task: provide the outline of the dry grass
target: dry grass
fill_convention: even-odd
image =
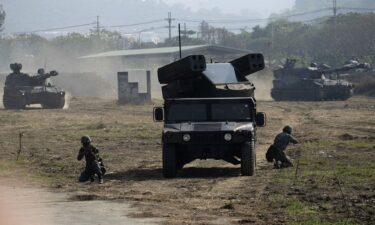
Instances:
[[[33,109],[18,111],[10,111],[0,110],[0,121],[2,125],[0,132],[0,146],[3,152],[0,162],[0,177],[25,177],[28,181],[70,192],[79,191],[89,196],[94,195],[98,199],[126,199],[134,202],[140,213],[133,215],[137,217],[162,217],[170,224],[180,224],[186,222],[193,224],[209,224],[215,221],[225,221],[225,223],[292,224],[300,224],[304,222],[314,224],[348,221],[340,210],[321,214],[319,206],[325,208],[342,206],[323,200],[316,199],[313,203],[301,198],[301,194],[293,189],[294,170],[277,171],[272,169],[272,165],[264,161],[264,152],[275,136],[285,124],[293,125],[297,137],[305,144],[291,148],[292,157],[296,150],[302,150],[300,182],[307,185],[299,188],[306,193],[337,193],[337,189],[315,189],[314,183],[309,183],[309,179],[317,179],[324,175],[327,186],[331,185],[333,173],[326,173],[329,169],[326,159],[320,156],[333,155],[337,162],[337,174],[345,179],[343,183],[346,193],[350,193],[356,190],[353,183],[358,182],[359,192],[370,199],[365,205],[371,203],[374,190],[361,189],[373,178],[372,169],[374,165],[368,162],[373,151],[375,127],[375,98],[353,98],[346,102],[258,102],[258,110],[268,112],[268,127],[258,129],[257,159],[257,177],[240,177],[239,168],[220,161],[197,161],[190,164],[180,173],[177,179],[168,180],[161,177],[161,152],[160,137],[162,124],[152,122],[152,109],[154,105],[161,105],[160,101],[154,104],[118,106],[115,101],[96,98],[73,98],[68,110],[47,110]],[[76,155],[80,146],[80,137],[87,134],[91,136],[95,145],[99,148],[110,173],[106,176],[105,183],[99,189],[97,184],[82,185],[75,182],[85,163],[76,161]],[[20,132],[24,132],[22,153],[19,161],[15,162]],[[343,134],[349,134],[352,140],[342,140]],[[302,216],[295,213],[299,208],[303,209]],[[275,205],[284,207],[281,212]],[[324,216],[318,218],[315,212]],[[354,223],[359,219],[353,216]]]

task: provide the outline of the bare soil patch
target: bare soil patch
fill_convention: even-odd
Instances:
[[[85,201],[96,200],[124,200],[133,202],[135,210],[131,216],[139,218],[162,218],[165,224],[325,224],[333,223],[368,224],[373,223],[375,190],[373,186],[375,177],[375,168],[373,163],[375,148],[375,98],[357,97],[345,102],[284,102],[262,101],[258,102],[258,110],[266,112],[268,116],[268,127],[258,129],[257,156],[257,175],[253,177],[240,177],[239,168],[221,161],[208,160],[191,162],[181,171],[176,179],[163,179],[161,171],[161,144],[160,140],[161,124],[152,122],[152,109],[155,104],[117,106],[114,100],[94,98],[72,98],[69,109],[63,110],[33,110],[11,111],[0,110],[0,121],[2,125],[0,132],[0,146],[3,152],[0,164],[0,176],[18,178],[39,186],[48,187],[60,192],[75,192],[79,190],[85,194],[74,196],[75,200]],[[85,164],[76,160],[80,144],[80,137],[87,134],[91,136],[95,145],[100,149],[109,171],[102,186],[95,183],[80,184],[75,181]],[[295,164],[300,163],[296,174],[296,167],[284,170],[274,170],[272,164],[267,163],[263,154],[286,123],[294,127],[296,137],[301,140],[302,144],[291,147],[288,151]],[[19,145],[19,132],[23,132],[22,143],[23,147],[19,161],[15,161]],[[341,191],[337,188],[340,183]]]

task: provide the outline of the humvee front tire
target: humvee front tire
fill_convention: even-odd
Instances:
[[[253,176],[255,173],[256,157],[255,150],[255,146],[254,141],[249,141],[251,142],[246,142],[242,144],[241,149],[241,174],[244,176]]]
[[[177,169],[176,150],[175,145],[171,144],[165,144],[164,142],[163,147],[162,153],[163,165],[163,176],[166,178],[172,178],[176,176],[177,174]]]

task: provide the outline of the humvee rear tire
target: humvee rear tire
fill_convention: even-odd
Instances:
[[[176,176],[177,174],[177,169],[176,150],[175,145],[171,144],[163,144],[162,156],[163,162],[163,176],[166,178],[172,178]]]
[[[249,141],[251,142],[246,142],[242,144],[241,149],[241,174],[244,176],[253,176],[255,173],[256,158],[254,141]]]

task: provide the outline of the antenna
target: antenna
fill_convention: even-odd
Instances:
[[[179,40],[179,50],[180,60],[182,57],[181,42],[181,31],[180,22],[178,25]]]

